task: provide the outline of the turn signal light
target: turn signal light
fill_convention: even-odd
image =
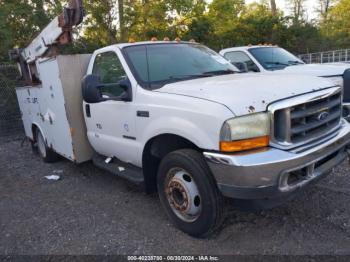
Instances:
[[[221,141],[220,144],[220,151],[225,152],[236,152],[241,151],[258,148],[265,147],[269,145],[269,136],[265,136],[261,137],[247,139],[234,141]]]

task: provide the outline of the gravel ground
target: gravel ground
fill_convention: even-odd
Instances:
[[[235,210],[233,204],[227,204],[228,215],[222,230],[210,239],[194,239],[174,228],[165,215],[160,205],[157,195],[147,195],[139,188],[119,178],[97,169],[90,163],[77,166],[65,160],[52,164],[44,164],[38,155],[33,154],[28,142],[21,147],[21,140],[10,141],[0,141],[0,254],[44,255],[117,254],[180,254],[306,254],[310,255],[329,254],[350,254],[350,179],[348,163],[343,163],[328,177],[312,188],[304,192],[291,202],[272,210],[250,213]],[[58,174],[62,177],[60,181],[49,181],[43,176]]]

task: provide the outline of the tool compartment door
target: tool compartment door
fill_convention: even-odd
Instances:
[[[45,132],[48,146],[61,155],[75,162],[74,150],[73,150],[70,126],[67,119],[66,109],[66,105],[62,88],[57,60],[53,58],[54,59],[42,60],[37,61],[37,66],[43,86],[38,91],[38,101],[43,121],[42,125]]]

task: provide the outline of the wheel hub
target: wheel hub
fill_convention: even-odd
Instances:
[[[178,217],[187,222],[190,222],[195,220],[199,217],[201,209],[201,199],[198,188],[192,176],[185,171],[181,169],[173,169],[168,172],[168,177],[166,191],[167,198],[171,207],[173,211]]]
[[[171,202],[177,210],[182,211],[186,210],[188,207],[188,196],[184,187],[178,181],[172,180],[169,185],[169,192],[168,194],[171,200]]]

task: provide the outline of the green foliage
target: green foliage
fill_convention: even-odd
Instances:
[[[55,0],[48,1],[38,0],[25,1],[23,0],[0,0],[0,44],[0,60],[3,61],[8,59],[7,54],[8,50],[18,46],[22,47],[26,45],[39,33],[42,28],[46,26],[49,22],[56,14],[58,9],[62,9],[61,1]]]
[[[188,40],[192,38],[217,50],[227,47],[242,45],[264,43],[273,43],[284,47],[296,53],[312,52],[327,49],[347,47],[350,39],[350,0],[318,0],[320,5],[319,20],[310,22],[305,19],[304,13],[305,9],[304,0],[290,0],[292,16],[285,16],[281,10],[271,11],[270,4],[275,1],[264,0],[246,6],[245,0],[214,0],[210,1],[202,0],[84,0],[84,4],[87,15],[75,34],[76,41],[72,45],[62,48],[62,53],[84,53],[91,52],[96,48],[120,42],[124,42],[131,38],[140,41],[149,40],[152,36],[161,39],[168,37],[172,39],[179,37]],[[25,47],[49,22],[52,18],[61,13],[62,7],[69,1],[51,0],[0,0],[0,60],[7,60],[7,53],[9,49],[16,47]],[[119,8],[123,11],[120,15]]]
[[[350,0],[341,0],[330,9],[326,18],[322,21],[321,26],[321,31],[322,35],[333,48],[349,48],[350,38]]]

